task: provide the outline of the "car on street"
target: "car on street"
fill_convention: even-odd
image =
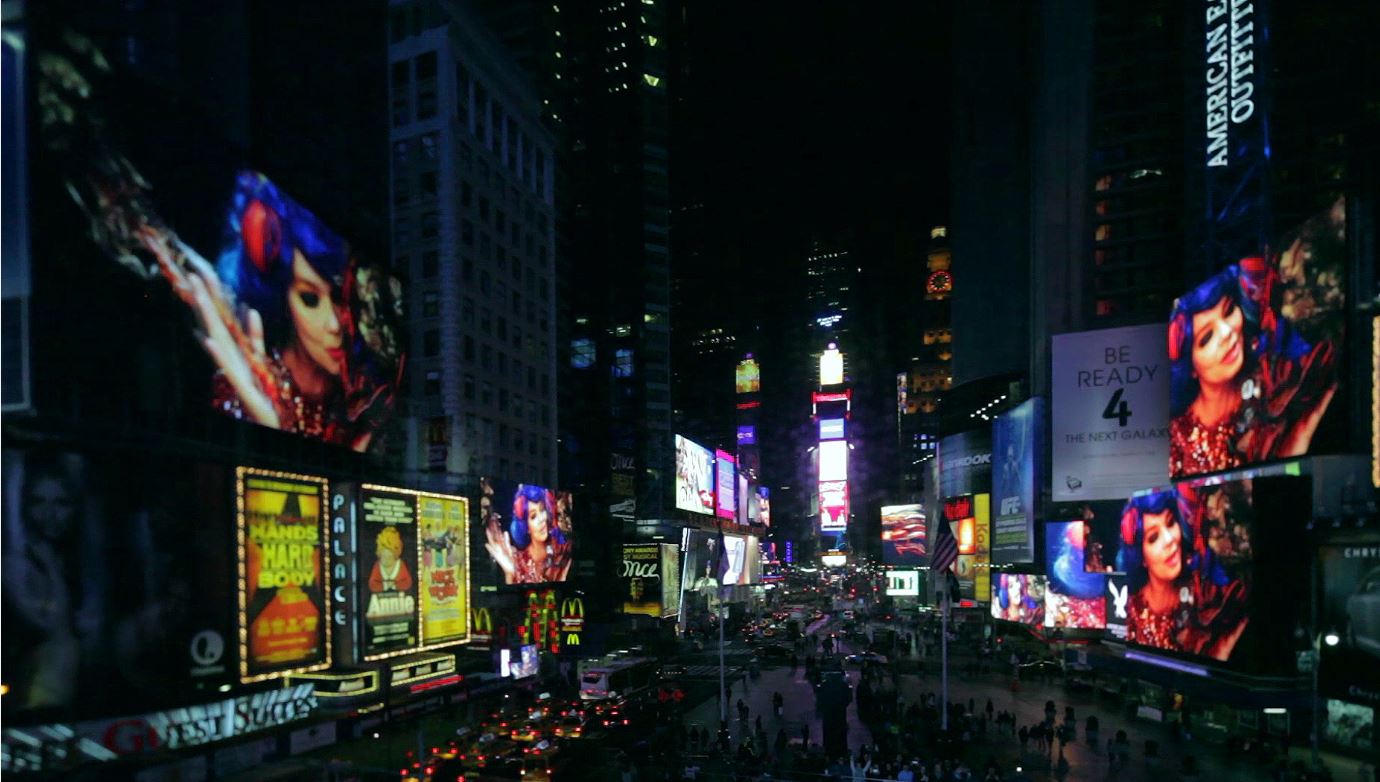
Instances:
[[[870,651],[849,654],[845,659],[847,663],[854,665],[863,665],[867,663],[886,664],[888,661],[886,656]]]
[[[755,650],[755,655],[759,658],[765,661],[776,662],[785,662],[789,660],[792,654],[791,649],[779,643],[771,643],[759,646]]]

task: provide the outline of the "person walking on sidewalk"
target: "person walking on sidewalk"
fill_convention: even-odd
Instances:
[[[784,699],[781,693],[778,691],[773,693],[772,700],[775,716],[779,720],[783,717],[784,709]]]

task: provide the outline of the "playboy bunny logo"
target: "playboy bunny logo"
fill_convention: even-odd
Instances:
[[[1129,586],[1126,584],[1117,584],[1109,579],[1107,585],[1111,598],[1115,618],[1123,620],[1127,619],[1127,607],[1129,595]]]

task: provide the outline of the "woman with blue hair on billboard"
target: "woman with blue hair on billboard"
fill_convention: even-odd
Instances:
[[[506,584],[520,584],[558,582],[565,580],[571,564],[570,541],[558,521],[555,496],[551,491],[534,485],[520,484],[513,498],[513,512],[504,529],[500,529],[493,515],[486,527],[486,550],[503,571]]]
[[[1120,528],[1121,544],[1117,559],[1118,569],[1127,574],[1130,594],[1127,610],[1127,637],[1130,642],[1160,649],[1191,653],[1225,661],[1247,626],[1248,585],[1242,578],[1231,578],[1195,532],[1201,510],[1191,489],[1183,488],[1156,492],[1132,498],[1123,509]]]
[[[1343,295],[1337,261],[1344,231],[1345,205],[1340,201],[1327,214],[1303,224],[1284,252],[1272,260],[1253,256],[1231,265],[1175,301],[1168,328],[1168,348],[1171,366],[1170,474],[1175,477],[1223,470],[1262,461],[1306,454],[1337,387],[1336,339],[1340,334]],[[1304,326],[1314,333],[1311,341],[1302,333]]]

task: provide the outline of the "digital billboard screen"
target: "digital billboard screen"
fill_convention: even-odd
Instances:
[[[56,260],[35,267],[34,322],[44,324],[35,353],[53,358],[39,393],[63,392],[115,404],[142,405],[191,431],[182,415],[220,415],[351,449],[381,453],[406,364],[405,291],[388,269],[261,172],[239,168],[244,146],[204,112],[187,112],[188,95],[173,89],[149,90],[141,68],[117,52],[98,52],[93,41],[114,40],[100,31],[88,39],[70,27],[90,23],[93,15],[66,12],[55,2],[33,17],[34,49],[55,67],[34,69],[33,93],[51,101],[36,138],[30,179],[34,195],[35,255]],[[100,357],[79,334],[96,329],[109,349]],[[307,165],[305,177],[323,178],[330,172]],[[212,426],[216,438],[228,427]]]
[[[820,441],[835,440],[840,440],[845,438],[845,419],[841,418],[821,418],[818,423]]]
[[[1087,572],[1084,562],[1085,543],[1083,521],[1048,522],[1045,527],[1046,545],[1046,573],[1048,580],[1045,602],[1045,627],[1076,629],[1103,629],[1106,624],[1105,597],[1106,575]]]
[[[1066,518],[1081,518],[1084,525],[1084,564],[1087,572],[1106,573],[1117,572],[1116,563],[1120,542],[1122,512],[1127,502],[1123,499],[1087,502],[1064,507],[1069,512]]]
[[[849,484],[845,481],[828,481],[819,483],[818,487],[820,511],[820,530],[840,530],[847,527],[849,515]]]
[[[821,387],[836,385],[844,383],[844,358],[842,353],[837,349],[836,345],[830,344],[826,350],[819,357],[819,382]]]
[[[887,565],[916,566],[925,564],[927,559],[927,518],[923,507],[919,504],[888,505],[881,508],[881,528],[883,563]]]
[[[1346,405],[1333,399],[1339,388],[1345,338],[1348,251],[1345,230],[1347,204],[1342,199],[1283,237],[1268,257],[1241,258],[1174,301],[1168,325],[1171,394],[1169,438],[1170,475],[1175,478],[1231,469],[1286,457],[1333,451],[1345,447],[1347,420]]]
[[[1322,591],[1319,613],[1323,632],[1335,632],[1340,640],[1335,646],[1323,645],[1320,674],[1323,690],[1330,696],[1380,709],[1380,543],[1372,538],[1368,541],[1362,539],[1352,544],[1324,546],[1319,549],[1319,569],[1322,575]]]
[[[737,485],[736,460],[734,456],[721,450],[717,450],[714,455],[715,465],[715,513],[719,518],[734,519],[737,511],[736,495]]]
[[[0,455],[0,522],[4,556],[0,642],[7,693],[0,700],[6,727],[108,717],[203,702],[238,678],[236,603],[237,571],[234,472],[230,466],[128,450],[16,447],[7,443]],[[301,653],[297,665],[326,664],[324,639],[317,639],[317,654]],[[322,593],[307,586],[303,592],[314,607]]]
[[[723,534],[723,555],[719,558],[718,579],[720,585],[724,586],[756,584],[760,582],[760,545],[757,537]]]
[[[422,642],[424,646],[463,641],[468,639],[469,581],[469,506],[466,498],[421,493],[417,498],[421,551],[419,565],[422,626]]]
[[[675,489],[676,493],[675,507],[680,510],[711,515],[715,513],[714,500],[714,453],[707,449],[680,435],[675,435],[676,459]]]
[[[481,477],[480,511],[486,566],[474,565],[473,580],[483,586],[551,583],[566,581],[573,560],[574,536],[574,497],[568,492],[557,492],[532,484],[516,483]],[[482,558],[476,550],[475,559]]]
[[[693,529],[685,529],[682,547],[682,591],[690,593],[702,593],[716,590],[719,585],[719,550],[718,539],[714,533]]]
[[[1038,397],[1027,400],[1011,410],[998,416],[993,422],[993,454],[998,463],[994,465],[992,477],[993,501],[996,507],[993,525],[992,561],[999,564],[1032,562],[1034,557],[1034,524],[1038,488],[1041,484],[1038,466],[1043,456],[1044,402]]]
[[[1018,623],[1033,627],[1042,627],[1045,623],[1045,597],[1047,589],[1047,579],[1044,575],[1008,573],[996,574],[992,581],[990,614],[996,619]]]
[[[759,507],[759,517],[760,523],[766,526],[771,526],[771,511],[770,492],[768,487],[764,486],[758,487]]]
[[[919,595],[920,578],[918,570],[888,570],[886,574],[887,583],[885,593],[888,597],[914,597]]]
[[[736,500],[736,520],[741,524],[748,524],[753,522],[751,515],[753,503],[750,498],[755,499],[755,489],[746,472],[739,471],[737,477]]]
[[[760,369],[756,360],[750,357],[737,363],[735,374],[735,391],[739,394],[760,392]]]
[[[942,437],[939,443],[940,483],[940,496],[945,497],[990,492],[992,480],[992,432],[990,427]]]
[[[818,446],[819,460],[818,480],[822,482],[831,481],[848,481],[848,442],[839,440],[821,441]]]
[[[660,543],[661,616],[670,617],[678,615],[680,611],[682,586],[681,577],[680,549],[678,544]]]
[[[750,445],[757,445],[756,428],[754,425],[739,425],[736,431],[736,440],[739,446]]]
[[[420,645],[417,573],[418,569],[417,497],[413,494],[374,486],[362,486],[360,494],[360,513],[358,518],[359,564],[364,611],[360,642],[364,659],[368,660],[413,649]]]
[[[1128,632],[1129,610],[1129,589],[1125,574],[1108,573],[1106,581],[1105,609],[1108,633],[1114,638],[1121,640],[1126,640]]]

